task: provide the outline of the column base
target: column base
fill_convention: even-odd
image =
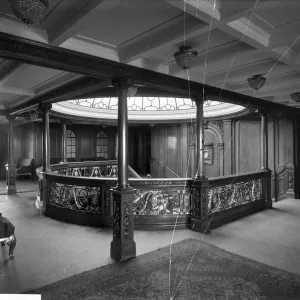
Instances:
[[[113,216],[113,240],[111,243],[111,258],[117,261],[124,261],[136,257],[136,244],[134,240],[134,220],[133,211],[134,189],[129,188],[125,190],[112,189],[113,197]]]
[[[12,186],[8,187],[7,185],[6,190],[6,195],[13,195],[17,194],[17,190],[15,185],[14,187]]]
[[[6,179],[7,183],[6,190],[6,195],[13,195],[17,193],[16,184],[16,165],[8,164],[6,164]]]
[[[272,209],[273,207],[272,208],[273,202],[272,201],[269,201],[265,202],[265,209]]]
[[[211,231],[211,224],[210,219],[201,220],[200,218],[195,217],[191,216],[191,220],[190,229],[194,231],[199,232],[203,234],[209,234]]]
[[[111,243],[111,248],[110,250],[111,254],[111,258],[115,260],[116,261],[123,261],[127,260],[131,258],[135,258],[136,256],[136,245],[135,241],[129,241],[123,242],[120,240],[113,240]]]

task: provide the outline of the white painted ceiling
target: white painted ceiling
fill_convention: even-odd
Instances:
[[[0,31],[90,54],[161,72],[245,94],[263,98],[270,101],[296,107],[300,105],[291,101],[290,92],[300,92],[300,38],[296,40],[300,35],[300,0],[159,0],[87,0],[83,1],[69,0],[49,0],[50,6],[40,25],[28,27],[15,18],[10,11],[8,0],[2,0],[0,4]],[[10,107],[16,103],[27,101],[36,95],[65,83],[78,75],[45,68],[22,64],[0,78],[0,105]],[[174,61],[173,55],[184,43],[191,46],[199,52],[195,65],[187,72],[178,68]],[[248,86],[247,78],[257,74],[267,74],[266,84],[256,93]],[[0,59],[0,68],[7,61]]]

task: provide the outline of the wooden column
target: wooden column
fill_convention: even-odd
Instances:
[[[51,104],[40,104],[40,108],[42,112],[43,118],[43,132],[42,163],[42,173],[46,172],[50,170],[50,138],[49,117],[49,111],[51,110],[52,106]],[[43,180],[39,183],[40,189],[41,200],[43,204],[41,213],[44,214],[46,210],[47,205],[48,191],[48,183],[45,176],[43,174]]]
[[[204,125],[203,104],[203,99],[202,97],[200,98],[194,98],[193,100],[195,101],[196,105],[196,149],[197,171],[195,177],[199,179],[204,177]]]
[[[262,182],[262,196],[264,200],[265,206],[265,208],[272,208],[271,186],[271,171],[268,166],[268,123],[267,112],[263,110],[259,111],[259,112],[261,116],[261,134],[260,132],[261,140],[261,169],[264,169],[266,172],[264,178]]]
[[[62,133],[61,137],[62,141],[61,140],[62,146],[62,162],[67,162],[67,148],[66,148],[67,146],[66,141],[67,135],[66,130],[67,132],[66,128],[66,124],[67,125],[65,120],[61,120],[62,128]]]
[[[40,104],[40,109],[42,110],[43,118],[43,146],[42,165],[42,172],[50,170],[50,136],[49,117],[49,111],[51,110],[52,106],[51,104]]]
[[[112,84],[117,88],[118,94],[118,183],[116,188],[112,189],[113,197],[113,240],[111,243],[111,257],[116,261],[123,261],[132,258],[136,256],[136,245],[134,241],[134,221],[133,210],[134,190],[129,187],[128,180],[128,123],[127,100],[127,93],[130,83],[128,80],[121,78],[112,80]]]
[[[204,122],[203,107],[204,97],[192,98],[196,103],[196,157],[197,171],[195,177],[191,181],[191,204],[192,208],[191,213],[191,222],[190,226],[192,230],[206,234],[210,233],[210,222],[208,216],[208,190],[209,184],[208,180],[204,175]]]
[[[13,129],[14,121],[15,117],[11,116],[7,116],[8,122],[9,122],[8,139],[8,162],[6,165],[6,182],[7,180],[6,193],[8,195],[12,195],[17,193],[16,184],[16,166],[14,162],[13,149],[13,140],[14,134]]]

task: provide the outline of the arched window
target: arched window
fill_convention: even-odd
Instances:
[[[76,158],[76,136],[74,132],[70,130],[68,130],[66,131],[67,139],[67,158]]]
[[[96,137],[96,156],[99,157],[106,159],[108,159],[108,138],[107,134],[103,131],[99,131]]]

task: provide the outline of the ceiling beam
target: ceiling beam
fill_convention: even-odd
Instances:
[[[19,61],[13,60],[3,60],[0,65],[0,82],[1,82],[15,70],[21,66],[21,63]]]
[[[13,86],[5,85],[0,83],[0,93],[14,94],[17,95],[31,96],[35,96],[36,94],[34,90],[29,88],[24,88]]]
[[[264,108],[262,107],[270,106],[270,102],[236,93],[229,91],[223,90],[221,99],[218,97],[220,89],[218,88],[179,78],[132,66],[113,61],[76,52],[37,42],[16,37],[2,33],[0,33],[0,57],[11,59],[17,59],[30,64],[63,70],[82,74],[99,78],[106,79],[98,82],[99,85],[105,81],[111,83],[112,78],[122,77],[139,84],[175,93],[184,96],[197,97],[201,96],[204,88],[206,95],[217,97],[221,101],[243,105],[249,105],[253,107]],[[39,101],[46,102],[58,99],[55,95],[56,91],[53,91],[54,95],[43,96],[39,96]],[[58,98],[65,92],[65,88],[58,88],[60,91]],[[282,105],[273,105],[273,109],[282,109]],[[75,89],[79,86],[75,84],[68,90]]]
[[[268,35],[272,35],[275,30],[275,28],[265,23],[254,14],[253,14],[250,25],[248,20],[253,10],[255,3],[253,0],[252,8],[245,9],[234,14],[230,14],[218,20],[214,18],[212,22],[212,12],[205,17],[205,22],[209,16],[209,25],[206,26],[206,30],[217,29],[238,39],[243,38],[243,42],[248,44],[256,49],[265,53],[269,56],[286,64],[293,69],[295,68],[296,60],[296,55],[286,55],[282,56],[283,52],[273,51],[273,49],[268,49],[269,39]],[[194,16],[198,15],[196,6],[187,3],[185,6],[185,12]],[[182,10],[183,10],[183,0],[164,0],[172,5]],[[276,5],[276,2],[260,1],[259,1],[257,7],[272,7]],[[260,31],[262,26],[266,34],[264,37]],[[226,1],[222,4],[226,6]]]
[[[29,111],[36,107],[38,104],[43,103],[51,102],[52,103],[69,100],[78,98],[78,96],[84,93],[89,93],[93,91],[110,85],[111,81],[104,80],[85,76],[85,77],[81,78],[65,84],[57,88],[42,94],[33,98],[27,102],[22,104],[11,107],[8,110],[11,115],[14,115],[28,111]]]
[[[70,8],[69,1],[61,1],[58,7],[59,10],[68,12],[67,17],[66,15],[62,18],[60,17],[56,24],[48,31],[49,41],[52,45],[60,45],[64,42],[71,37],[76,35],[79,31],[84,29],[90,26],[91,24],[89,16],[89,13],[97,13],[99,18],[109,10],[113,8],[119,4],[123,0],[86,0],[82,1],[78,1]]]

